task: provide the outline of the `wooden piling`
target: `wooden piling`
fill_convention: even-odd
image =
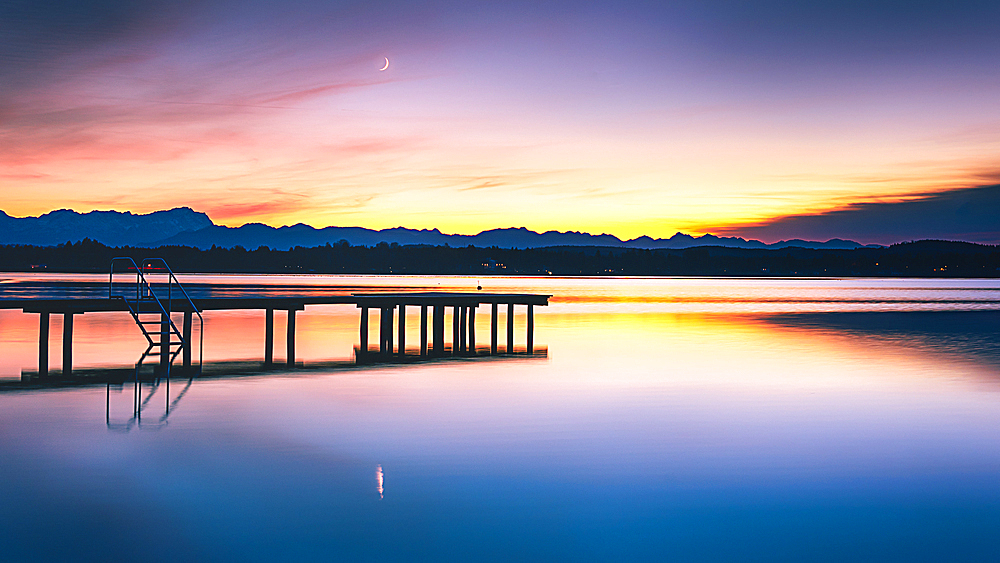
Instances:
[[[433,325],[434,329],[433,334],[433,354],[439,356],[444,354],[444,338],[445,331],[444,306],[440,305],[435,305],[433,311]]]
[[[379,354],[386,354],[386,339],[385,335],[386,329],[385,325],[386,317],[386,309],[384,306],[380,308],[379,336]]]
[[[292,367],[295,365],[295,337],[296,329],[295,325],[296,311],[295,309],[288,309],[287,314],[286,341],[286,362],[287,366]]]
[[[38,368],[38,375],[43,376],[48,375],[49,345],[50,313],[47,310],[40,313],[39,332],[39,345]]]
[[[405,356],[405,315],[406,317],[405,309],[406,305],[401,303],[399,306],[398,331],[398,355],[401,357]]]
[[[461,315],[459,305],[452,306],[453,312],[453,317],[452,354],[454,355],[458,353],[459,349],[459,344],[461,340],[460,319]]]
[[[395,311],[395,307],[386,307],[386,345],[387,353],[391,355],[394,347],[393,327],[393,323]]]
[[[476,310],[476,306],[470,306],[469,309],[468,334],[468,351],[474,356],[476,352],[475,316]]]
[[[491,316],[491,342],[490,355],[496,355],[498,351],[498,303],[492,303]]]
[[[380,353],[388,355],[393,353],[393,338],[392,333],[393,329],[392,325],[394,312],[394,307],[388,307],[384,306],[381,308],[380,331]]]
[[[362,353],[368,353],[368,343],[369,331],[368,322],[369,318],[368,307],[364,306],[361,306],[360,327],[360,342],[359,351]]]
[[[514,353],[514,303],[507,303],[507,332],[506,353],[510,354]]]
[[[533,354],[533,330],[534,326],[533,313],[533,304],[527,304],[527,321],[526,340],[527,354]]]
[[[467,341],[468,312],[469,308],[465,306],[460,307],[461,314],[460,318],[459,337],[459,351],[463,353],[467,351]]]
[[[159,367],[161,373],[165,373],[170,363],[170,343],[171,337],[170,326],[171,318],[166,314],[161,312],[159,338]]]
[[[193,311],[184,311],[183,316],[183,348],[183,366],[190,369],[192,361],[192,337]]]
[[[267,308],[265,311],[265,338],[264,361],[265,365],[270,365],[273,363],[274,333],[274,308]]]
[[[62,358],[62,368],[63,374],[68,376],[72,374],[72,353],[73,331],[73,312],[64,312]]]
[[[421,305],[420,322],[420,350],[419,352],[420,356],[426,356],[428,351],[428,305]]]

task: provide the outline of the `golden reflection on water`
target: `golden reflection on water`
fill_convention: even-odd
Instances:
[[[480,282],[484,291],[545,293],[553,295],[550,307],[535,307],[536,345],[549,347],[550,363],[561,365],[600,366],[607,382],[653,378],[726,378],[788,384],[807,378],[815,385],[820,381],[847,381],[862,373],[876,381],[935,363],[962,364],[963,372],[996,369],[978,355],[964,355],[959,338],[949,352],[933,344],[934,338],[916,330],[888,336],[848,330],[834,323],[797,324],[774,320],[809,312],[1000,308],[1000,283],[996,280],[895,280],[623,278],[496,278],[411,276],[222,276],[184,275],[183,282],[245,288],[255,286],[321,288],[338,293],[354,290],[467,290]],[[128,366],[136,360],[146,344],[127,314],[91,313],[75,317],[74,367]],[[304,362],[351,360],[358,341],[358,309],[350,305],[311,306],[297,315],[296,358]],[[262,361],[264,353],[264,311],[210,311],[205,314],[204,352],[206,361]],[[0,377],[11,378],[35,367],[37,360],[38,315],[0,310]],[[43,280],[104,283],[104,276],[11,274],[5,280],[12,283]],[[419,307],[408,307],[405,325],[406,348],[414,354],[419,346]],[[479,307],[475,322],[476,342],[480,350],[490,346],[490,307]],[[50,368],[60,369],[62,316],[53,315],[50,333]],[[275,311],[274,360],[280,362],[285,358],[286,313]],[[515,346],[524,346],[525,308],[515,309]],[[505,347],[506,306],[498,308],[499,345]],[[378,310],[369,321],[369,343],[377,342]],[[619,373],[626,364],[632,372],[623,379]],[[450,310],[445,325],[452,326]]]

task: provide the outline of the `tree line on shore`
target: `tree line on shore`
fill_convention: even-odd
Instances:
[[[150,257],[164,258],[175,272],[232,273],[279,273],[481,275],[632,276],[878,276],[901,277],[1000,277],[1000,246],[944,241],[921,241],[897,244],[886,247],[846,250],[791,248],[776,250],[706,246],[683,249],[628,249],[608,247],[557,247],[518,249],[385,244],[370,246],[350,246],[346,241],[314,247],[283,250],[212,247],[204,250],[186,246],[136,247],[111,247],[89,239],[54,246],[0,245],[0,271],[15,272],[41,271],[60,272],[107,272],[112,258],[125,255],[138,260]]]

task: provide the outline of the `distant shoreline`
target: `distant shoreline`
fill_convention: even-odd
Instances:
[[[224,248],[199,249],[185,246],[137,247],[112,247],[90,240],[54,246],[0,245],[0,272],[107,273],[112,257],[130,256],[137,260],[153,256],[165,258],[174,271],[187,273],[448,275],[577,276],[696,276],[761,278],[810,277],[1000,278],[1000,247],[948,241],[920,241],[879,248],[837,249],[816,249],[793,247],[778,249],[748,249],[713,246],[651,250],[610,247],[552,247],[524,249],[381,244],[369,247],[338,244],[287,250]]]

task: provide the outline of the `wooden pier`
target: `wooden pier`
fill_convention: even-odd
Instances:
[[[295,367],[295,314],[310,305],[353,305],[360,309],[359,340],[356,356],[357,363],[451,356],[477,356],[475,321],[479,305],[490,305],[491,325],[489,355],[510,354],[514,352],[515,307],[526,307],[526,354],[534,353],[534,306],[547,306],[550,295],[483,293],[441,293],[363,293],[339,296],[245,297],[201,298],[197,300],[198,311],[227,310],[265,310],[264,364],[273,364],[274,332],[274,311],[285,311],[287,315],[286,332],[286,365]],[[0,309],[19,309],[26,313],[39,313],[38,376],[49,374],[49,327],[51,315],[63,315],[62,373],[69,376],[72,372],[73,320],[75,315],[97,312],[129,312],[129,305],[121,298],[31,298],[0,300]],[[183,316],[183,365],[190,368],[192,359],[192,316],[197,313],[188,299],[167,301],[169,311]],[[417,356],[406,354],[406,315],[408,307],[419,308],[420,341]],[[369,348],[369,312],[378,309],[380,320],[378,349]],[[502,350],[500,346],[498,321],[501,307],[506,309],[506,338]],[[451,347],[446,340],[445,318],[449,308],[452,314]],[[139,312],[156,313],[161,311],[155,303],[138,303]],[[164,359],[169,345],[169,333],[164,329],[160,332]]]

